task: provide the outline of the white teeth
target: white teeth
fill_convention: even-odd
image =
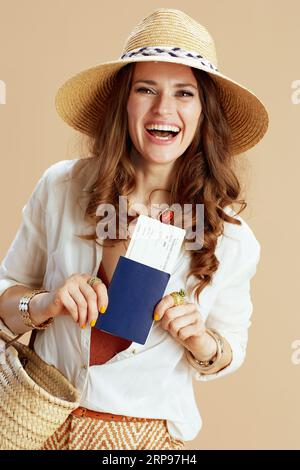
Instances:
[[[146,129],[151,130],[157,130],[168,131],[179,132],[180,130],[180,128],[176,126],[166,125],[152,124],[150,124],[146,126]]]
[[[164,137],[160,136],[162,137],[156,136],[155,137],[156,139],[163,140],[171,140],[172,138],[173,137],[166,136]]]
[[[174,135],[173,133],[173,135],[169,136],[171,135],[165,136],[156,136],[158,135],[151,136],[154,138],[158,140],[175,140],[178,134]]]

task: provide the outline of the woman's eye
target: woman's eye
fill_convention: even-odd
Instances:
[[[194,96],[193,93],[189,92],[190,91],[181,90],[180,93],[185,94],[188,96]]]
[[[146,91],[147,93],[147,91],[151,92],[151,90],[147,88],[139,88],[135,91],[139,92],[142,91],[142,92]]]

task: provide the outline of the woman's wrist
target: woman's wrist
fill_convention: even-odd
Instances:
[[[37,294],[30,300],[29,308],[29,311],[30,317],[32,321],[35,325],[39,325],[42,324],[51,318],[51,316],[46,310],[44,306],[44,302],[45,298],[49,296],[50,292],[45,292]]]
[[[215,340],[209,333],[205,332],[200,338],[199,336],[199,340],[193,349],[189,349],[192,354],[196,360],[201,361],[208,361],[214,357],[217,353],[217,344]]]
[[[227,340],[223,337],[215,330],[210,329],[208,330],[215,340],[217,346],[217,350],[216,354],[212,357],[205,360],[196,358],[191,350],[185,350],[187,361],[202,374],[206,375],[211,374],[218,372],[229,365],[232,361],[232,350],[230,345]]]

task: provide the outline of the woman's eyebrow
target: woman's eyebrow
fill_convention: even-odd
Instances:
[[[190,86],[196,89],[197,91],[197,87],[194,85],[190,83],[177,83],[173,85],[176,88],[181,87]],[[156,82],[152,80],[140,80],[142,79],[135,81],[134,84],[139,83],[146,83],[150,85],[157,85],[157,82]]]

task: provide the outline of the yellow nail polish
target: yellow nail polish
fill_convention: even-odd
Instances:
[[[158,312],[157,314],[156,312],[154,315],[154,320],[157,321],[160,319],[159,316]]]
[[[80,328],[85,329],[86,325],[85,323],[84,325]]]
[[[90,323],[90,326],[93,327],[95,326],[96,322],[96,320],[92,320]]]
[[[103,315],[104,314],[107,308],[106,306],[101,306],[100,311]]]

